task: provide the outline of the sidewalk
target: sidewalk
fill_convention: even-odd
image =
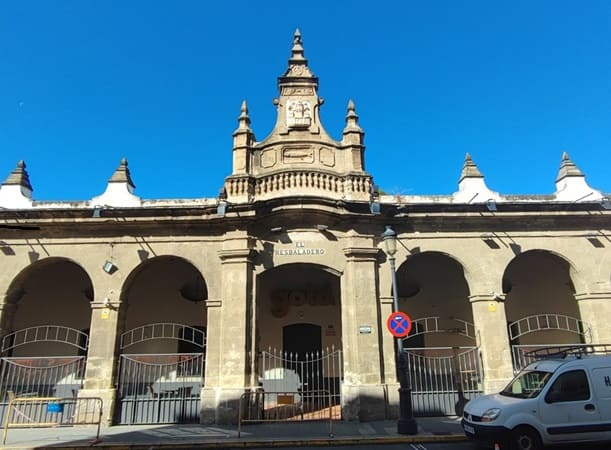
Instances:
[[[329,422],[292,422],[243,425],[240,438],[236,426],[194,425],[155,425],[117,426],[101,429],[99,442],[95,443],[96,427],[90,426],[26,429],[9,429],[5,449],[81,449],[89,447],[110,448],[114,450],[128,449],[132,450],[204,448],[254,448],[280,445],[290,447],[303,445],[306,441],[310,445],[341,445],[460,441],[467,440],[460,426],[460,419],[455,417],[436,417],[434,418],[418,418],[418,434],[410,436],[398,434],[396,421],[358,422],[333,421],[331,435],[329,431]]]

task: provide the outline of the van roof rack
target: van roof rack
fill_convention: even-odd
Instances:
[[[573,345],[545,347],[533,350],[526,354],[535,360],[548,359],[564,359],[570,356],[577,358],[582,358],[583,356],[602,355],[607,355],[611,354],[611,344],[577,344]]]

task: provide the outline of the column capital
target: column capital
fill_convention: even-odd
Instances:
[[[348,247],[342,249],[347,258],[348,259],[354,261],[375,261],[381,251],[377,248],[365,247]]]
[[[207,308],[220,307],[222,306],[222,300],[220,299],[206,299],[205,302]]]
[[[394,300],[392,296],[381,296],[379,297],[381,305],[382,304],[386,304],[393,305],[393,302]]]
[[[258,253],[256,250],[252,249],[244,248],[246,249],[233,249],[219,250],[218,254],[223,264],[240,263],[253,263]]]
[[[611,291],[600,291],[598,292],[589,292],[575,293],[574,296],[577,301],[588,300],[611,300]]]
[[[506,294],[492,293],[482,293],[478,294],[473,294],[468,297],[471,303],[482,302],[492,302],[490,301],[499,302],[504,302],[506,298]]]

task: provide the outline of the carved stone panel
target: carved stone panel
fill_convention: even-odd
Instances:
[[[307,145],[300,146],[287,146],[282,149],[282,162],[288,165],[297,163],[306,164],[312,164],[314,161],[314,152],[312,147]]]
[[[298,100],[289,100],[286,107],[287,121],[287,126],[290,128],[308,128],[311,123],[312,112],[310,104],[308,101]]]
[[[268,150],[264,150],[261,154],[261,167],[264,168],[270,168],[276,165],[277,161],[276,149],[266,149]]]
[[[321,163],[322,164],[328,167],[334,167],[335,165],[335,155],[334,150],[326,147],[321,147],[319,150],[319,159]]]

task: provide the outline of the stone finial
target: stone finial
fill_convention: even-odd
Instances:
[[[501,198],[498,193],[489,189],[485,182],[484,177],[472,159],[469,153],[466,153],[460,179],[458,183],[459,191],[453,194],[453,203],[485,203],[492,200],[497,201]]]
[[[304,49],[302,43],[301,34],[299,29],[297,28],[294,33],[293,41],[293,45],[291,51],[291,57],[289,61],[289,65],[296,64],[303,64],[307,65],[307,60],[304,56]]]
[[[240,115],[238,118],[238,129],[235,131],[240,130],[250,130],[250,123],[251,123],[248,111],[247,103],[245,99],[241,105],[240,111]]]
[[[299,29],[297,29],[294,34],[293,39],[293,44],[291,50],[291,56],[288,62],[288,68],[284,75],[285,78],[293,79],[296,78],[315,78],[308,66],[308,62],[304,55],[304,49]]]
[[[136,187],[132,181],[126,158],[122,158],[119,166],[113,174],[111,178],[109,179],[109,183],[126,183],[133,189]]]
[[[363,131],[358,124],[358,119],[359,117],[356,112],[355,105],[352,99],[350,99],[347,107],[346,124],[344,132],[349,131]]]
[[[135,186],[132,181],[126,158],[122,158],[119,166],[108,181],[106,189],[104,193],[91,199],[90,203],[94,206],[101,205],[112,207],[132,207],[141,205],[141,199],[134,194]]]
[[[578,167],[574,163],[570,158],[566,150],[562,155],[562,159],[561,164],[558,175],[556,179],[556,183],[560,181],[566,177],[584,177],[584,175]]]
[[[465,159],[459,181],[459,183],[466,178],[483,178],[483,176],[479,170],[477,166],[473,161],[469,153],[466,153]]]
[[[556,179],[556,187],[555,198],[557,201],[576,202],[581,202],[596,201],[603,198],[603,194],[598,190],[593,188],[587,184],[585,176],[570,158],[567,152],[563,152],[561,164],[558,175]]]
[[[29,180],[29,176],[26,169],[26,163],[21,159],[18,163],[16,168],[11,172],[7,178],[2,184],[5,185],[18,185],[31,191],[33,190]]]

